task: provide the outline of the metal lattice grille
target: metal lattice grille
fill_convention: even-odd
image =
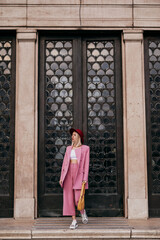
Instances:
[[[91,148],[91,152],[90,179],[89,178],[90,186],[90,193],[117,193],[116,158],[116,136],[115,131],[116,127],[115,118],[116,120],[115,103],[115,92],[114,69],[114,41],[94,41],[92,42],[87,42],[87,66],[88,88],[88,144]]]
[[[11,111],[10,106],[11,84],[11,65],[12,45],[12,41],[0,41],[0,194],[6,195],[9,194],[9,183],[10,151],[10,109]]]
[[[151,128],[152,148],[152,175],[153,185],[152,192],[156,194],[156,193],[160,193],[160,41],[149,41],[149,68],[150,88],[150,99],[151,103],[150,107],[151,115]]]
[[[73,118],[72,99],[73,95],[72,82],[72,41],[46,41],[46,48],[45,46],[46,55],[45,62],[46,66],[45,70],[46,74],[46,94],[45,117],[45,181],[45,193],[56,193],[61,192],[59,185],[59,177],[66,146],[71,144],[71,138],[69,134],[69,129],[73,124]]]

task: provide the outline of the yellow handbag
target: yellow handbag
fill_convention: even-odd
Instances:
[[[84,209],[85,205],[84,194],[85,196],[85,182],[83,182],[82,185],[80,197],[78,202],[77,209],[78,210],[80,211]]]

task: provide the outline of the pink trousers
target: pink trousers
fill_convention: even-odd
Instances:
[[[77,168],[77,163],[70,163],[69,169],[66,177],[64,182],[63,191],[63,215],[71,216],[75,216],[75,205],[77,206],[80,195],[81,190],[75,189],[73,189],[73,187],[75,180],[78,167]]]

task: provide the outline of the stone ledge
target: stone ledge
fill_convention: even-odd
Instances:
[[[55,230],[48,229],[42,230],[18,230],[4,229],[6,230],[1,229],[0,232],[0,240],[6,239],[4,240],[11,239],[24,240],[31,239],[42,240],[51,239],[49,240],[62,239],[87,239],[85,240],[92,239],[96,240],[99,239],[115,239],[113,240],[123,239],[127,240],[132,239],[138,239],[136,240],[145,239],[151,239],[151,240],[160,238],[160,229],[81,229],[71,230],[67,229]]]
[[[122,239],[127,240],[142,240],[147,239],[154,240],[160,239],[160,219],[158,218],[143,220],[138,219],[132,220],[127,219],[123,218],[96,218],[90,217],[89,223],[85,225],[81,223],[81,218],[77,218],[79,225],[78,229],[74,230],[70,230],[69,226],[71,222],[71,218],[67,217],[66,218],[40,218],[32,220],[26,219],[22,219],[0,218],[0,240],[7,240],[12,239],[23,240],[27,239],[42,240],[56,240],[70,239],[87,240],[91,239],[96,240],[104,239],[109,240],[118,240]]]
[[[70,230],[66,229],[68,230],[33,230],[32,233],[32,239],[49,239],[53,238],[62,239],[82,239],[80,238],[85,239],[102,239],[100,238],[107,239],[114,239],[118,238],[117,239],[121,238],[128,239],[130,238],[130,229],[105,229],[107,230],[101,229],[96,230],[94,229],[86,230],[82,229]]]
[[[16,240],[21,239],[32,239],[31,232],[31,230],[12,230],[8,229],[6,230],[0,230],[0,240],[3,239],[1,240],[6,239],[18,239]]]
[[[146,238],[149,239],[156,239],[160,238],[160,229],[132,229],[131,238],[146,239]]]

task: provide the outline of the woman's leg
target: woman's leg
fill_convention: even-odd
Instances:
[[[75,216],[75,209],[74,198],[74,194],[72,185],[72,181],[71,166],[70,166],[64,183],[63,192],[63,215],[70,216]]]
[[[72,219],[75,220],[76,220],[76,216],[72,216]]]
[[[73,187],[73,168],[72,164],[70,164],[68,172],[64,183],[63,192],[63,215],[72,216],[72,222],[70,226],[70,229],[76,229],[78,226],[76,219],[75,208],[74,192]]]
[[[77,207],[78,203],[80,197],[81,189],[74,189],[75,205],[76,205]]]
[[[81,190],[77,189],[79,190],[75,189],[74,191],[75,199],[75,204],[77,207],[80,196]],[[82,218],[82,222],[84,223],[88,223],[88,219],[85,209],[84,209],[80,211]]]

